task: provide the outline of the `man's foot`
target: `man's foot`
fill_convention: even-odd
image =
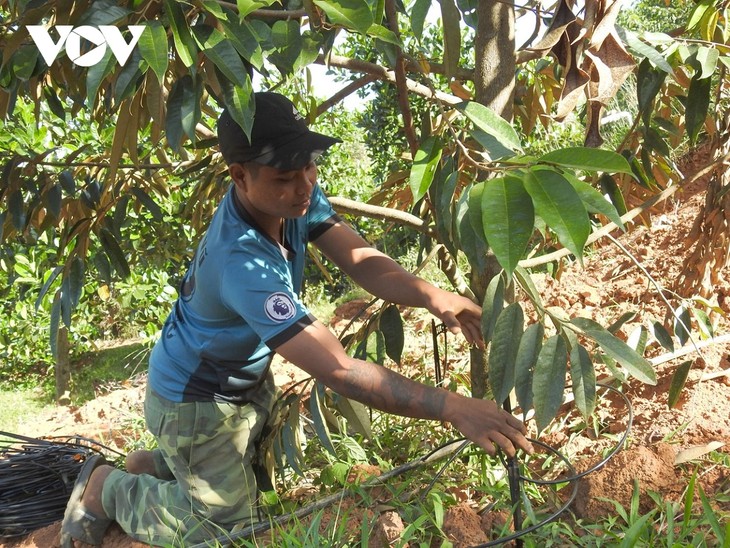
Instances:
[[[100,544],[108,527],[113,520],[107,517],[103,509],[101,498],[104,482],[114,468],[108,465],[103,457],[98,455],[93,455],[87,458],[80,471],[67,505],[61,529],[60,542],[62,548],[73,548],[75,539],[94,545]]]
[[[152,451],[144,450],[136,450],[129,453],[128,454],[125,461],[125,465],[127,472],[138,475],[141,474],[148,474],[153,476],[157,476]]]

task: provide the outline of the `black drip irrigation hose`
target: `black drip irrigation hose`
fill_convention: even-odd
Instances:
[[[510,493],[514,518],[520,507],[522,484],[526,482],[542,485],[572,484],[572,491],[565,503],[552,514],[541,521],[523,529],[521,516],[514,523],[515,533],[469,548],[485,548],[498,545],[515,540],[521,546],[521,537],[534,531],[555,520],[570,507],[577,495],[579,479],[603,467],[623,446],[629,434],[633,420],[633,409],[626,395],[610,385],[596,384],[618,394],[624,401],[628,410],[627,428],[620,440],[604,459],[586,471],[577,473],[568,458],[556,449],[540,440],[528,438],[530,442],[544,449],[560,459],[566,466],[570,475],[554,480],[543,480],[530,478],[520,473],[517,458],[506,461],[500,452],[500,458],[507,469],[510,482]],[[430,483],[421,493],[419,500],[423,500],[452,463],[473,442],[464,438],[459,438],[442,445],[424,456],[395,468],[360,485],[367,488],[382,484],[387,480],[448,456],[447,460],[436,473]],[[341,491],[288,514],[280,515],[265,522],[256,523],[234,532],[220,535],[205,542],[194,545],[188,548],[207,548],[211,542],[215,542],[223,546],[229,546],[232,542],[266,532],[276,525],[282,525],[294,519],[300,519],[340,501],[349,493]]]
[[[103,454],[103,450],[123,455],[117,451],[90,439],[77,436],[37,439],[11,433],[0,431],[0,538],[13,538],[22,536],[62,519],[70,494],[83,463],[93,453]]]

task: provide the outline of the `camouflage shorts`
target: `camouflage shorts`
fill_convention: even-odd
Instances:
[[[242,405],[214,402],[194,402],[174,403],[160,397],[148,388],[145,404],[145,417],[149,430],[157,437],[158,447],[154,452],[157,478],[147,474],[135,475],[118,470],[113,471],[104,484],[102,502],[106,513],[117,521],[125,532],[137,540],[155,545],[182,546],[203,542],[224,534],[235,526],[257,521],[257,489],[252,464],[256,450],[256,444],[270,414],[275,388],[270,373],[256,397],[257,403]]]

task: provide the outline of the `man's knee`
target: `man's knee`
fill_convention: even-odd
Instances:
[[[134,474],[147,474],[155,476],[157,475],[154,461],[153,452],[148,450],[135,450],[128,454],[125,461],[125,467],[128,472]]]

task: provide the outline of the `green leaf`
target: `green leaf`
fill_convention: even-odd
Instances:
[[[38,312],[43,299],[47,293],[51,286],[57,278],[60,273],[63,272],[63,266],[58,266],[53,269],[43,285],[35,302],[35,308]]]
[[[274,3],[274,0],[237,0],[236,4],[238,9],[240,19],[242,22],[244,18],[255,10],[267,7]]]
[[[673,340],[671,336],[665,327],[659,322],[656,321],[652,323],[652,333],[661,346],[670,352],[674,352],[675,347]]]
[[[143,58],[156,75],[161,86],[162,86],[167,69],[169,60],[168,53],[168,41],[166,31],[164,27],[159,21],[153,20],[146,23],[147,27],[140,37],[137,45]]]
[[[250,140],[255,113],[255,104],[253,92],[250,80],[247,80],[246,86],[235,86],[231,84],[223,85],[225,105],[234,120],[240,125],[248,139]]]
[[[415,0],[412,6],[410,20],[410,26],[416,38],[420,41],[422,40],[424,27],[427,15],[431,6],[431,0]]]
[[[101,243],[110,261],[118,275],[125,279],[130,276],[130,269],[124,253],[118,243],[112,232],[106,228],[102,228],[99,235]]]
[[[472,101],[465,101],[455,105],[455,108],[461,112],[480,130],[494,137],[500,144],[513,151],[520,150],[521,145],[519,136],[511,124],[487,107],[479,103]]]
[[[47,86],[44,90],[44,95],[46,98],[47,103],[53,114],[57,116],[61,121],[65,123],[65,111],[64,106],[53,88]]]
[[[552,151],[540,157],[537,162],[557,165],[564,168],[576,169],[594,172],[619,173],[624,173],[632,175],[630,166],[625,158],[620,154],[611,151],[600,149],[584,147],[570,147]]]
[[[391,358],[396,363],[400,364],[405,341],[403,322],[402,318],[397,306],[391,304],[383,310],[379,320],[379,325],[380,329],[384,335],[385,343],[385,349],[387,356]]]
[[[572,174],[566,173],[562,175],[572,185],[586,208],[588,212],[602,214],[619,227],[626,230],[620,216],[614,205],[597,190],[587,183],[580,180]]]
[[[62,188],[66,193],[70,195],[74,195],[76,191],[76,187],[74,178],[72,172],[65,170],[59,174],[59,180]]]
[[[533,203],[521,180],[516,177],[509,176],[492,179],[486,182],[482,195],[482,219],[485,237],[495,256],[510,278],[519,261],[523,257],[534,228],[534,214]]]
[[[693,360],[688,360],[679,365],[673,375],[668,394],[668,406],[670,409],[675,407],[679,400],[682,391],[686,383],[687,378],[693,364]]]
[[[701,70],[699,76],[700,79],[704,79],[712,77],[716,70],[719,57],[719,49],[712,47],[700,46],[696,58]]]
[[[645,113],[644,119],[644,123],[648,125],[653,104],[666,78],[667,74],[671,72],[671,67],[669,71],[655,69],[647,58],[639,64],[637,76],[637,98],[640,113]]]
[[[710,524],[715,537],[722,543],[723,547],[727,546],[729,540],[725,536],[727,530],[727,524],[724,530],[718,519],[718,515],[708,499],[704,491],[700,485],[699,487],[699,494],[701,499],[704,517]]]
[[[378,331],[372,331],[364,341],[361,341],[356,350],[354,356],[355,358],[364,360],[381,365],[384,363],[385,353],[385,341],[382,332]]]
[[[533,303],[535,305],[537,314],[541,317],[543,316],[543,303],[539,292],[529,272],[522,267],[519,266],[515,268],[514,275],[517,282],[528,297]]]
[[[650,45],[641,40],[635,33],[623,28],[617,28],[618,34],[622,38],[629,48],[640,56],[644,58],[641,63],[651,67],[652,65],[658,67],[665,74],[673,74],[673,69],[662,53]],[[650,33],[645,33],[645,36]]]
[[[674,334],[678,339],[681,346],[684,346],[688,341],[690,337],[691,321],[689,310],[683,306],[679,306],[674,312]]]
[[[502,275],[496,275],[490,281],[486,290],[482,306],[481,327],[484,341],[486,345],[491,341],[497,320],[501,313],[504,307],[504,280]]]
[[[520,340],[515,361],[515,392],[524,417],[533,405],[532,398],[532,393],[533,373],[542,345],[544,333],[544,326],[540,323],[534,323],[526,329]]]
[[[356,432],[368,439],[372,439],[372,434],[370,418],[368,408],[363,404],[354,400],[349,399],[338,394],[334,394],[334,406],[342,415],[347,421],[350,427]]]
[[[567,367],[567,351],[564,339],[559,335],[554,335],[547,340],[541,349],[536,362],[533,380],[533,398],[536,424],[539,432],[543,431],[553,419],[562,403]]]
[[[248,71],[236,49],[231,42],[222,32],[208,25],[196,25],[193,29],[195,33],[195,37],[206,56],[213,62],[218,70],[229,80],[235,85],[240,86],[244,86],[248,75]],[[283,21],[277,21],[285,27],[288,25]]]
[[[711,320],[707,313],[700,309],[696,308],[692,308],[691,311],[695,317],[700,331],[705,338],[710,338],[714,337],[714,328]]]
[[[457,73],[459,60],[461,56],[461,37],[460,14],[454,0],[439,0],[441,8],[441,14],[443,34],[443,56],[444,72],[447,79],[454,77]]]
[[[402,43],[398,36],[390,30],[382,25],[374,23],[367,31],[367,35],[397,46],[402,46]]]
[[[242,57],[250,62],[256,69],[261,69],[263,65],[263,57],[261,43],[266,41],[257,35],[253,27],[247,21],[233,22],[225,20],[220,21],[226,37]],[[266,29],[270,32],[270,28],[266,25]]]
[[[332,24],[342,26],[346,28],[358,31],[362,34],[366,34],[375,21],[371,9],[366,0],[340,0],[336,1],[314,0],[314,4],[322,9]]]
[[[656,385],[656,375],[650,363],[645,359],[639,355],[624,342],[617,338],[596,322],[590,319],[578,317],[572,319],[571,323],[577,327],[587,336],[597,342],[607,355],[622,365],[627,371],[630,374],[638,380],[647,384]]]
[[[418,202],[427,192],[433,180],[435,172],[442,155],[443,149],[440,139],[433,137],[428,137],[421,145],[415,156],[411,169],[409,183],[414,198],[414,202]]]
[[[50,187],[44,196],[47,207],[50,214],[58,220],[60,216],[62,203],[62,189],[60,185],[56,184]]]
[[[494,332],[490,347],[489,358],[489,380],[495,402],[501,403],[506,400],[515,383],[515,364],[519,342],[522,336],[524,327],[524,316],[520,303],[511,303],[499,314],[494,328]]]
[[[172,150],[179,152],[183,137],[184,132],[182,122],[182,114],[183,104],[186,94],[185,89],[186,85],[192,87],[190,75],[185,75],[184,77],[176,81],[173,85],[167,101],[167,113],[165,121],[165,131],[168,144]]]
[[[151,214],[154,220],[158,222],[162,221],[164,217],[163,213],[161,209],[157,204],[145,191],[138,187],[132,188],[132,192],[137,199],[144,205]]]
[[[458,235],[458,241],[457,246],[466,256],[471,267],[479,272],[488,266],[486,260],[488,249],[483,232],[479,233],[474,230],[469,213],[469,202],[470,192],[464,191],[456,203],[455,220],[456,232]]]
[[[567,248],[582,262],[583,248],[590,234],[590,221],[582,201],[573,187],[561,174],[555,171],[542,169],[529,170],[524,179],[524,187],[531,197],[535,207],[535,211],[555,233],[562,244]]]
[[[276,21],[272,27],[272,41],[276,51],[269,54],[268,59],[272,61],[280,70],[287,73],[292,72],[304,45],[301,33],[301,28],[299,22],[294,20]]]
[[[607,196],[616,209],[619,215],[623,216],[627,211],[627,207],[620,189],[613,177],[607,174],[603,174],[599,179],[602,192]]]
[[[648,337],[648,331],[643,325],[639,325],[632,331],[627,339],[627,344],[636,351],[639,355],[643,355],[646,348],[647,341]]]
[[[623,539],[620,545],[620,548],[632,548],[637,545],[638,541],[644,532],[647,526],[647,522],[651,519],[654,519],[654,512],[650,512],[640,517],[635,521],[631,525],[624,534]]]
[[[572,383],[572,388],[575,398],[575,403],[582,416],[587,419],[594,411],[596,403],[596,380],[595,371],[588,352],[582,345],[576,345],[571,349],[570,356],[570,367]]]
[[[304,475],[300,466],[302,455],[298,432],[300,427],[299,404],[294,404],[289,407],[289,414],[286,421],[283,426],[282,431],[282,439],[283,447],[289,466],[300,476]]]
[[[25,227],[27,218],[22,190],[18,189],[11,194],[8,199],[8,208],[13,226],[18,232],[22,232]]]
[[[311,392],[309,405],[315,430],[316,433],[323,446],[332,456],[337,457],[336,452],[331,440],[330,433],[322,412],[322,407],[325,396],[324,392],[325,388],[321,383],[317,381],[314,386]]]
[[[685,108],[685,123],[687,135],[691,143],[696,143],[700,131],[703,126],[708,115],[712,85],[712,78],[701,78],[696,75],[691,80]]]
[[[79,302],[83,292],[85,271],[85,264],[83,259],[77,256],[73,258],[71,264],[68,275],[69,299],[71,309],[75,309]]]
[[[635,319],[638,313],[631,311],[622,314],[619,318],[609,325],[607,329],[612,335],[619,331],[624,324]]]
[[[184,14],[181,7],[180,3],[173,0],[165,0],[165,11],[167,12],[173,36],[176,51],[180,59],[187,68],[191,67],[197,59],[197,48]]]
[[[49,333],[51,353],[54,360],[58,361],[58,335],[60,326],[61,314],[61,293],[60,290],[56,292],[51,309]]]

